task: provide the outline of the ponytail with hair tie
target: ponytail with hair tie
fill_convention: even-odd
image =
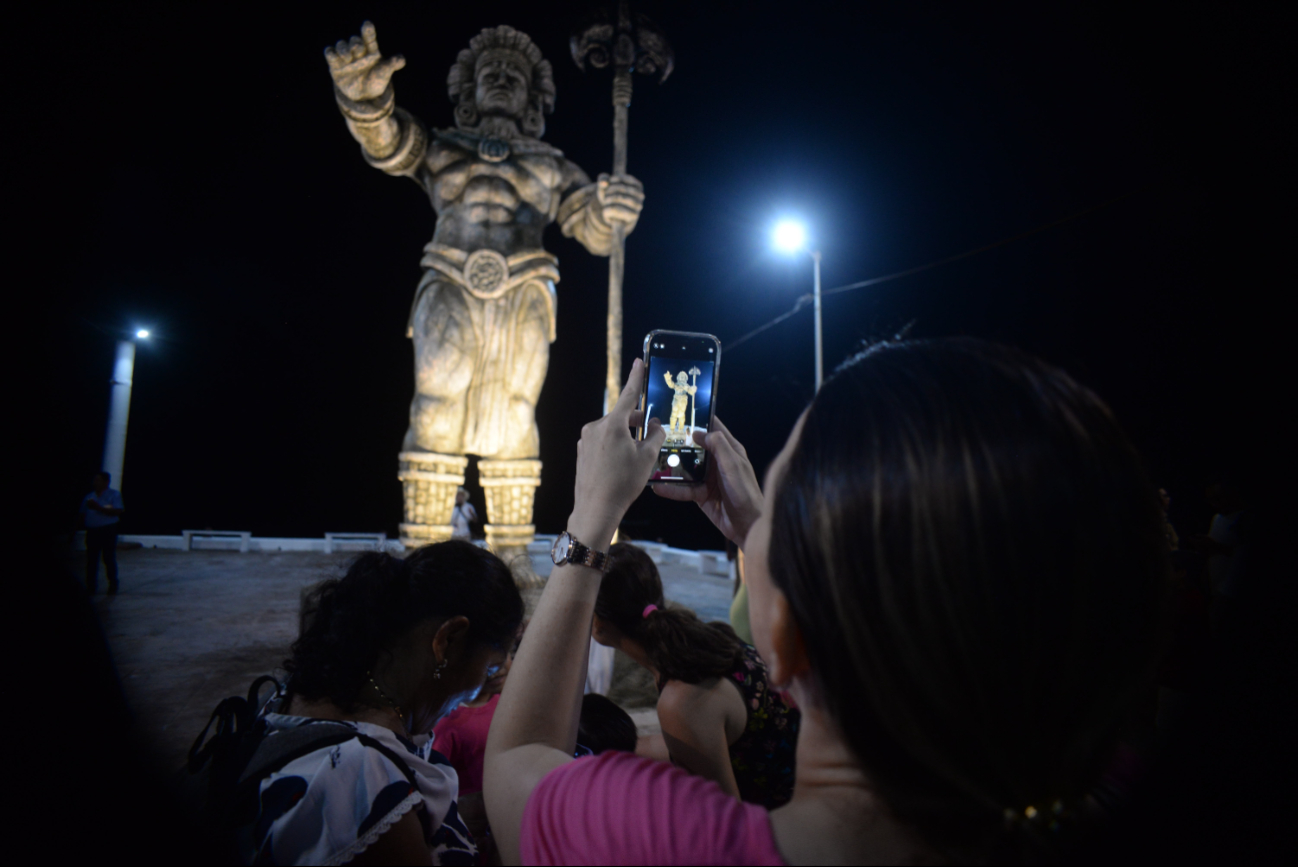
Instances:
[[[688,683],[698,683],[708,678],[729,675],[743,664],[745,645],[726,623],[703,623],[692,611],[682,608],[668,608],[664,599],[661,578],[650,556],[642,549],[626,543],[617,543],[610,548],[610,565],[602,580],[595,608],[596,616],[642,646],[663,681],[678,680]]]

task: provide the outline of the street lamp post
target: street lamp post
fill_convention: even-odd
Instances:
[[[116,355],[111,383],[112,391],[101,468],[111,474],[112,481],[117,490],[121,491],[127,429],[133,378],[133,369],[136,346],[135,340],[118,340]],[[140,329],[135,334],[136,339],[148,339],[148,330]]]
[[[786,220],[777,224],[773,233],[773,241],[776,248],[786,253],[805,252],[811,256],[814,264],[814,295],[815,375],[815,392],[820,390],[823,378],[823,354],[821,296],[821,251],[808,249],[806,229],[797,222]]]
[[[821,387],[823,376],[822,316],[821,309],[821,254],[818,250],[810,253],[814,263],[814,321],[815,343],[815,390],[817,394]]]

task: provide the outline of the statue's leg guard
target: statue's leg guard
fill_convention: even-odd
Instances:
[[[488,522],[485,526],[486,539],[490,548],[509,564],[517,582],[527,587],[538,582],[525,549],[534,540],[535,528],[532,519],[535,490],[539,487],[542,463],[538,460],[525,459],[521,460],[478,460],[479,482],[485,493]],[[514,560],[522,561],[515,565]]]
[[[403,482],[405,523],[400,524],[400,541],[408,549],[450,539],[452,532],[451,521],[457,489],[464,484],[464,474],[468,461],[468,457],[425,452],[403,452],[398,455],[399,463],[399,479]]]
[[[488,546],[526,546],[533,541],[535,530],[532,519],[535,490],[540,484],[541,460],[480,460],[478,464],[479,480],[486,497],[488,522],[485,527]]]

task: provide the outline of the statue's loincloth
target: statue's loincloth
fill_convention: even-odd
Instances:
[[[521,398],[534,406],[543,380],[530,372],[545,369],[546,357],[517,358],[519,351],[531,357],[555,339],[556,282],[559,278],[556,257],[543,250],[525,250],[506,257],[496,251],[483,249],[471,253],[430,242],[421,263],[426,269],[412,304],[406,336],[414,337],[415,315],[422,303],[427,311],[444,292],[459,292],[465,306],[453,305],[469,317],[466,322],[476,336],[471,354],[474,373],[465,395],[466,409],[463,447],[466,453],[493,456],[519,433],[507,416],[511,401]],[[525,330],[544,328],[546,341],[538,346]],[[534,317],[544,310],[544,325]],[[465,347],[460,345],[448,351],[463,352]]]
[[[560,280],[557,257],[542,249],[521,251],[507,257],[493,250],[485,249],[469,252],[433,242],[426,245],[421,264],[426,270],[413,299],[407,327],[407,337],[412,337],[415,312],[425,292],[441,279],[463,289],[469,297],[482,301],[499,299],[511,292],[539,291],[543,295],[549,315],[549,341],[554,342],[556,335],[556,294],[554,285]]]

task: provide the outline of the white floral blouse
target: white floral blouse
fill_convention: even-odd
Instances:
[[[322,748],[294,760],[261,781],[259,812],[253,834],[250,863],[263,864],[341,865],[355,858],[412,809],[416,811],[435,864],[473,865],[477,846],[457,812],[458,776],[446,758],[432,748],[431,735],[407,739],[381,726],[358,721],[346,724],[397,754],[413,774],[414,785],[404,771],[379,749],[355,739]],[[270,713],[264,716],[270,736],[312,722],[309,718]]]

